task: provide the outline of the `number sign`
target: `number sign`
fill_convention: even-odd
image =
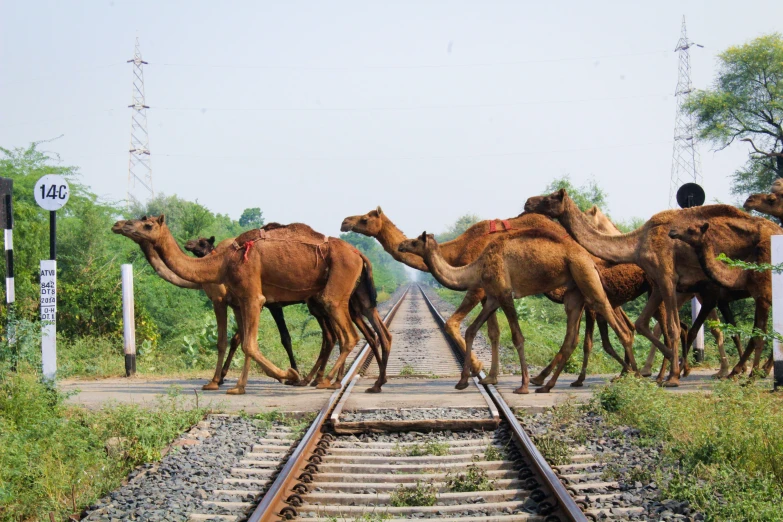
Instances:
[[[69,186],[64,177],[57,175],[45,175],[38,180],[34,190],[34,194],[37,204],[45,210],[54,211],[58,210],[66,204],[69,198]]]

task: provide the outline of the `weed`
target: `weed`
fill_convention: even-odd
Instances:
[[[564,440],[547,435],[539,435],[534,438],[535,445],[547,461],[554,465],[569,464],[572,453],[571,445]]]
[[[416,375],[416,371],[414,367],[411,365],[407,363],[405,363],[400,370],[399,375],[402,376],[411,376]]]
[[[415,486],[407,487],[403,485],[398,486],[390,495],[390,504],[395,507],[420,506],[431,506],[435,504],[437,499],[437,490],[432,484],[424,483],[417,481]]]
[[[442,456],[449,454],[449,446],[446,442],[429,441],[423,444],[418,443],[408,446],[402,446],[398,443],[393,447],[392,452],[395,456],[412,456],[412,457],[429,455]]]
[[[496,461],[504,459],[504,452],[491,444],[489,444],[485,450],[484,455],[484,460],[489,461]]]
[[[449,489],[454,492],[463,492],[490,491],[494,490],[494,481],[489,480],[487,472],[474,464],[470,464],[467,468],[466,472],[455,475],[447,474],[446,484]]]
[[[364,513],[358,517],[354,519],[354,522],[381,522],[392,519],[393,515],[387,512],[380,512],[382,513],[374,512],[369,513]]]

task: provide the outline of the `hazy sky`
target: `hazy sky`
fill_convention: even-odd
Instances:
[[[781,1],[529,2],[391,2],[281,2],[63,1],[6,0],[0,4],[0,147],[16,147],[65,134],[45,149],[59,152],[65,164],[80,166],[84,182],[105,199],[124,199],[127,183],[131,82],[134,38],[139,35],[144,60],[154,186],[157,191],[198,200],[213,210],[238,218],[243,208],[261,206],[267,220],[306,222],[324,233],[337,234],[342,218],[380,206],[408,234],[440,230],[468,211],[486,218],[516,216],[529,196],[539,194],[552,178],[568,174],[577,185],[594,178],[609,192],[609,211],[614,218],[646,217],[668,206],[677,69],[676,44],[683,14],[691,37],[706,48],[692,50],[694,87],[705,88],[714,78],[717,52],[780,28],[783,10]],[[728,176],[747,159],[745,143],[717,153],[701,146],[707,200],[731,201]]]

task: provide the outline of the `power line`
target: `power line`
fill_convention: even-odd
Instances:
[[[657,50],[632,53],[628,53],[592,56],[554,58],[548,59],[534,59],[518,61],[453,64],[432,64],[410,65],[401,64],[377,65],[341,65],[335,66],[303,65],[293,65],[239,64],[235,65],[194,63],[161,63],[163,67],[217,68],[234,69],[300,70],[372,70],[395,69],[434,69],[457,68],[486,67],[528,65],[532,64],[611,59],[652,55],[659,55],[663,56],[669,52],[668,50]]]
[[[60,78],[64,75],[62,72],[58,72],[35,77],[31,78],[14,80],[0,83],[0,87],[16,84],[25,83],[48,79],[56,77]],[[74,73],[95,72],[93,71],[103,70],[121,65],[125,65],[125,61],[120,63],[115,63],[104,65],[87,67],[70,71],[68,72]]]

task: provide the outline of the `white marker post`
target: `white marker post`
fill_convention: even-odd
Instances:
[[[133,273],[131,264],[122,264],[121,268],[123,320],[124,346],[126,377],[130,377],[136,373],[136,353],[135,330],[134,298],[133,285]]]
[[[777,273],[773,272],[771,277],[772,281],[773,332],[783,332],[783,273]],[[774,372],[773,376],[774,380],[774,390],[783,389],[783,346],[776,338],[773,343]],[[783,263],[783,235],[775,235],[771,237],[771,264],[776,265]]]
[[[694,351],[694,355],[697,362],[704,362],[704,328],[702,325],[699,329],[692,345]],[[701,304],[696,297],[693,297],[691,302],[692,312],[692,324],[696,320],[701,310]]]
[[[41,261],[40,315],[42,327],[42,369],[44,378],[52,380],[56,377],[57,366],[56,359],[56,217],[56,211],[64,206],[69,198],[69,186],[64,177],[57,175],[45,175],[38,180],[34,189],[34,197],[39,206],[50,212],[50,259]]]

